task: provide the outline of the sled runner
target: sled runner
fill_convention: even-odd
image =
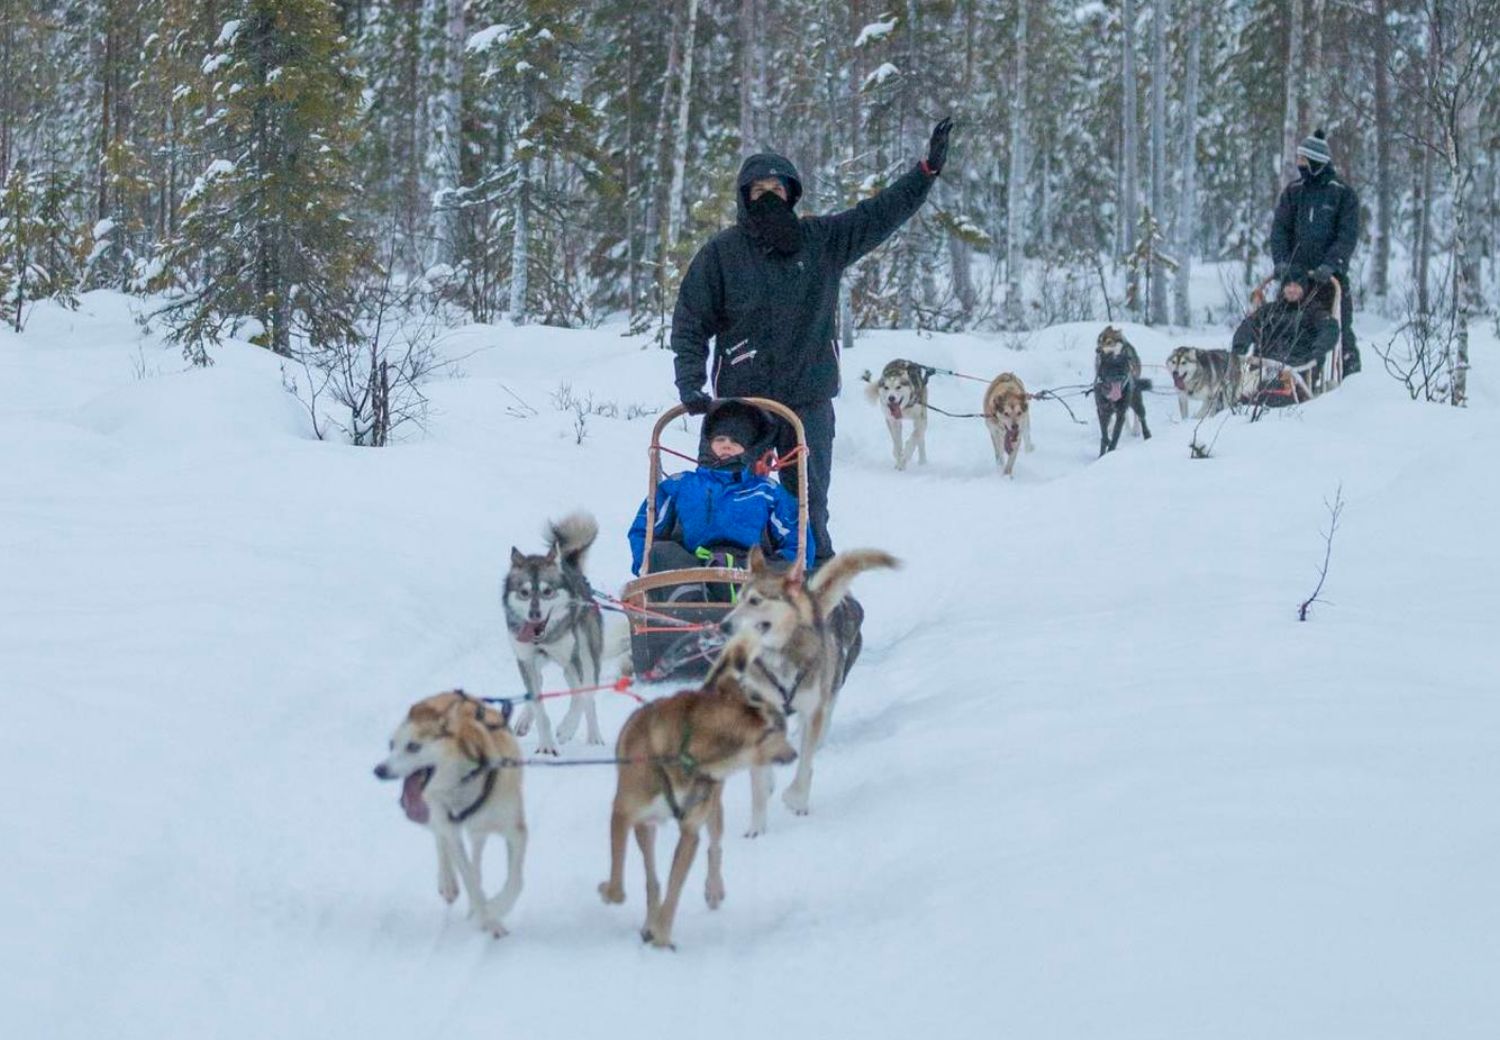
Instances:
[[[639,576],[626,584],[620,596],[629,618],[632,662],[636,676],[649,679],[677,678],[705,674],[722,640],[717,627],[733,605],[739,589],[750,577],[745,554],[710,554],[706,561],[711,565],[651,572],[650,563],[657,522],[656,502],[658,486],[663,477],[662,453],[676,454],[661,445],[661,435],[669,423],[687,412],[680,404],[662,413],[654,426],[648,451],[645,544]],[[805,460],[807,449],[802,422],[792,410],[769,399],[751,397],[738,399],[782,420],[794,431],[797,448],[784,459],[769,458],[769,468],[775,469],[792,459]],[[809,517],[808,474],[806,465],[797,464],[795,495],[798,507],[798,533],[795,567],[805,568]]]

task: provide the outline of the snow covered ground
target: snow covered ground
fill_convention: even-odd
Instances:
[[[833,502],[837,543],[893,550],[906,570],[862,578],[867,650],[845,692],[804,819],[774,803],[769,835],[745,841],[749,782],[732,784],[724,908],[702,906],[700,860],[677,921],[675,955],[642,947],[640,862],[630,860],[625,908],[600,904],[612,770],[579,768],[529,774],[527,885],[503,941],[483,937],[435,895],[432,844],[369,773],[410,700],[458,684],[493,696],[518,692],[496,588],[512,546],[539,547],[542,520],[583,505],[604,530],[589,566],[596,585],[615,589],[629,574],[624,531],[643,491],[649,418],[588,417],[581,445],[558,388],[619,407],[670,403],[670,357],[608,329],[466,327],[443,343],[459,372],[433,385],[430,431],[384,451],[319,442],[264,351],[230,345],[202,372],[132,324],[124,298],[93,293],[77,314],[40,307],[23,337],[0,332],[0,658],[8,765],[0,843],[0,996],[10,1035],[66,1038],[932,1036],[1265,1038],[1494,1037],[1499,1031],[1500,704],[1493,648],[1500,578],[1495,452],[1500,436],[1494,333],[1480,330],[1471,409],[1413,405],[1367,351],[1366,373],[1312,406],[1221,426],[1211,460],[1191,461],[1174,397],[1149,398],[1153,437],[1098,461],[1090,402],[1037,405],[1034,452],[1003,482],[978,421],[933,417],[928,467],[894,473],[882,419],[859,392],[858,373],[899,355],[984,376],[1013,368],[1034,388],[1084,382],[1098,324],[1052,327],[1012,352],[995,337],[869,333],[846,359]],[[1346,504],[1325,596],[1306,625],[1293,614],[1316,580],[1329,499],[1341,485]],[[1181,342],[1224,346],[1225,330],[1171,336],[1127,328],[1148,364]],[[940,379],[933,397],[952,412],[976,410],[981,384]],[[632,705],[614,697],[601,706],[611,736]]]

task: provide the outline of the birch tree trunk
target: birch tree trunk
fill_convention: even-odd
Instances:
[[[1288,46],[1286,70],[1286,88],[1283,127],[1283,146],[1281,172],[1281,186],[1291,183],[1297,176],[1295,154],[1299,138],[1299,103],[1302,92],[1301,87],[1302,67],[1304,62],[1302,41],[1303,31],[1303,13],[1302,0],[1288,0]]]
[[[466,0],[433,0],[433,18],[442,27],[442,88],[435,100],[434,140],[431,166],[436,176],[434,198],[447,198],[459,187],[461,178],[461,129],[464,50],[466,42]],[[450,204],[442,207],[435,216],[436,261],[455,266],[461,259],[461,213]]]
[[[1133,253],[1139,222],[1138,204],[1139,198],[1138,178],[1139,154],[1134,32],[1135,14],[1134,0],[1122,0],[1122,154],[1123,180],[1121,206],[1126,255]],[[1138,273],[1133,269],[1130,274],[1130,298],[1139,309]]]
[[[1391,162],[1392,127],[1390,77],[1390,43],[1387,6],[1389,0],[1374,0],[1374,61],[1376,176],[1376,226],[1373,238],[1372,279],[1371,290],[1382,301],[1389,293],[1389,265],[1391,249],[1391,235],[1395,209]]]
[[[1176,234],[1176,259],[1179,265],[1176,281],[1175,319],[1178,325],[1189,326],[1192,320],[1190,290],[1192,267],[1192,254],[1196,238],[1197,206],[1196,156],[1201,52],[1201,0],[1185,0],[1187,8],[1186,34],[1187,46],[1183,109],[1183,135],[1180,171],[1181,175]]]
[[[688,0],[688,11],[684,36],[681,81],[673,144],[672,177],[668,195],[666,228],[663,257],[676,245],[681,228],[690,115],[696,28],[699,5],[699,0]]]
[[[1010,160],[1007,184],[1007,273],[1006,308],[1007,322],[1013,328],[1023,328],[1025,318],[1023,301],[1024,229],[1024,180],[1027,168],[1026,109],[1028,70],[1028,9],[1031,0],[1017,0],[1016,56],[1010,111]]]
[[[522,159],[518,165],[518,181],[513,202],[513,244],[512,248],[509,311],[512,322],[517,325],[526,324],[528,319],[527,304],[529,273],[529,160]]]
[[[1311,5],[1309,11],[1309,49],[1311,53],[1304,65],[1305,93],[1308,116],[1313,125],[1323,125],[1328,121],[1327,96],[1328,76],[1326,66],[1324,23],[1326,10],[1326,0],[1309,0]]]
[[[740,0],[739,15],[739,41],[740,51],[739,74],[739,123],[740,149],[742,156],[754,153],[758,144],[755,121],[755,101],[753,88],[756,72],[757,0]]]
[[[1432,197],[1434,185],[1433,161],[1430,149],[1423,147],[1420,151],[1414,192],[1413,273],[1419,314],[1424,318],[1432,314],[1429,287],[1432,216]]]
[[[1448,168],[1454,221],[1452,251],[1452,306],[1455,318],[1454,347],[1450,362],[1451,405],[1464,408],[1467,402],[1467,373],[1469,366],[1469,339],[1468,328],[1472,310],[1472,300],[1468,282],[1470,266],[1468,252],[1469,222],[1469,191],[1471,178],[1461,159],[1456,130],[1450,123],[1444,144]]]
[[[1151,211],[1153,220],[1160,224],[1165,223],[1166,207],[1165,139],[1166,135],[1166,64],[1165,23],[1168,0],[1153,0],[1151,93],[1152,97],[1151,136]],[[1149,251],[1149,323],[1165,324],[1168,319],[1165,273],[1159,250],[1153,245]]]

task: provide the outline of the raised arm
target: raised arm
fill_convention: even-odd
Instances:
[[[927,158],[879,193],[838,214],[813,219],[813,223],[827,233],[828,254],[839,269],[852,264],[881,244],[920,208],[945,163],[952,121],[944,118],[934,129],[930,140]]]

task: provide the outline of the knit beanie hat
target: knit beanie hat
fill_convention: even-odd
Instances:
[[[770,438],[770,422],[758,408],[741,401],[729,400],[716,404],[706,417],[704,425],[704,440],[709,443],[716,436],[729,436],[748,451],[754,451]]]
[[[1327,144],[1325,131],[1320,128],[1311,136],[1304,139],[1295,151],[1297,156],[1307,158],[1310,164],[1325,165],[1331,162],[1331,153]]]

